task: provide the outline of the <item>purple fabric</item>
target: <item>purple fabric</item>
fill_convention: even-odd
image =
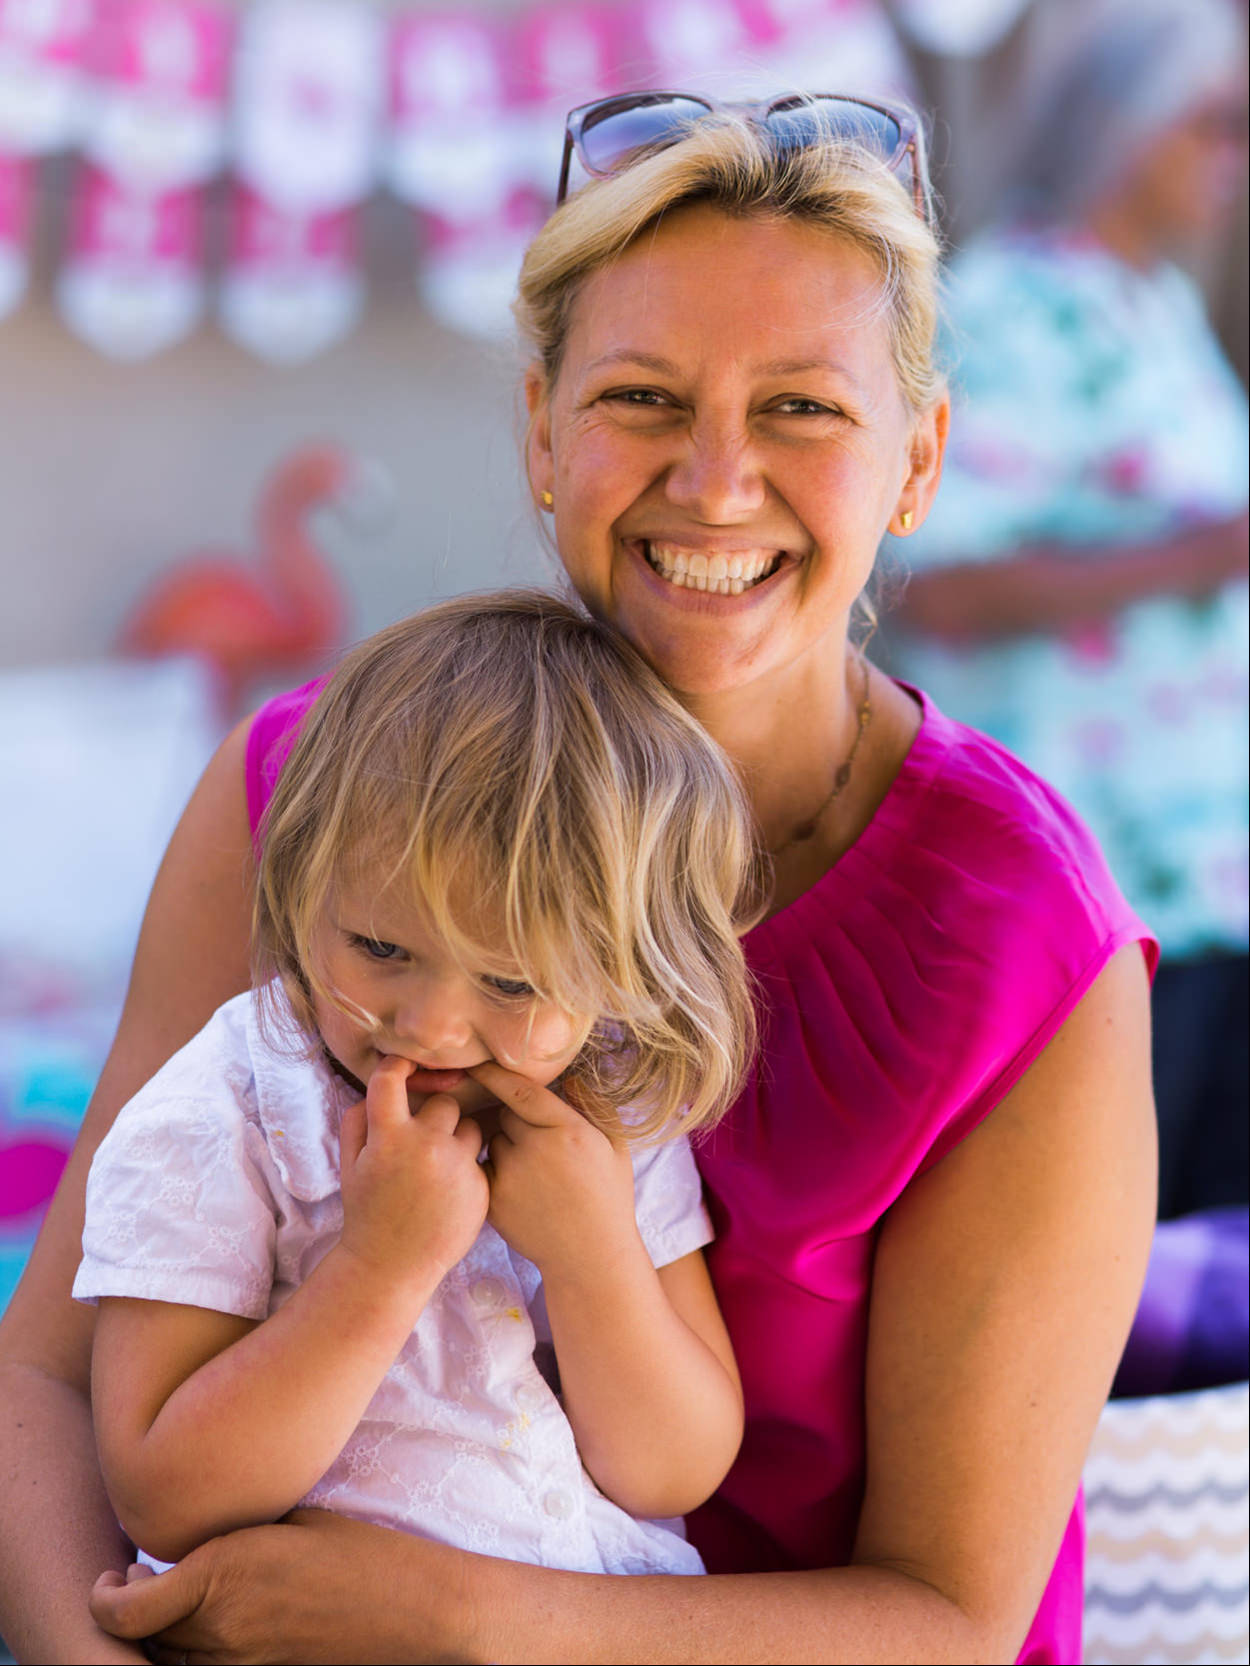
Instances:
[[[1116,950],[1140,940],[1153,970],[1156,946],[1120,895],[1092,838],[1060,797],[993,741],[950,720],[920,695],[924,720],[910,753],[867,830],[815,887],[750,933],[745,946],[760,989],[763,1044],[759,1062],[739,1101],[697,1152],[719,1236],[708,1255],[747,1393],[747,1431],[741,1454],[718,1495],[692,1517],[689,1528],[711,1571],[829,1566],[848,1561],[863,1493],[865,1453],[863,1393],[868,1303],[877,1226],[899,1193],[978,1125],[1042,1050]],[[1083,1532],[1079,1497],[1021,1661],[1079,1663]],[[248,763],[254,827],[266,801],[275,760],[316,692],[308,688],[262,709]]]
[[[1250,1372],[1250,1213],[1243,1205],[1210,1208],[1157,1225],[1143,1294],[1112,1393],[1118,1397],[1182,1393],[1244,1380]]]

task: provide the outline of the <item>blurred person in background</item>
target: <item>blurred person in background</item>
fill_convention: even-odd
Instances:
[[[1097,0],[1070,13],[1038,73],[1038,95],[1020,130],[1020,162],[1004,220],[970,242],[952,264],[948,296],[949,348],[958,395],[941,496],[906,552],[910,576],[895,616],[894,663],[953,715],[994,735],[1064,793],[1093,827],[1128,898],[1160,935],[1165,958],[1153,991],[1155,1085],[1160,1124],[1160,1215],[1247,1199],[1247,405],[1245,392],[1212,333],[1196,283],[1174,263],[1227,223],[1242,181],[1247,140],[1244,10],[1225,0]]]

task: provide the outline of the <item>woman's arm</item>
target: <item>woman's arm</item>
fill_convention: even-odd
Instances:
[[[1024,547],[1005,558],[924,569],[910,575],[892,613],[907,629],[955,643],[1004,638],[1029,633],[1052,634],[1073,626],[1113,617],[1135,601],[1162,594],[1200,599],[1247,572],[1247,515],[1238,518],[1196,527],[1159,542],[1126,546],[1100,546],[1094,554],[1075,546]]]
[[[414,1114],[407,1096],[410,1061],[390,1057],[373,1070],[365,1104],[348,1108],[341,1125],[344,1227],[340,1238],[281,1307],[261,1323],[193,1306],[135,1299],[104,1299],[97,1322],[92,1368],[95,1425],[103,1472],[120,1519],[133,1540],[161,1560],[175,1561],[206,1539],[238,1527],[272,1521],[293,1507],[337,1457],[447,1270],[467,1253],[486,1219],[487,1182],[477,1162],[481,1132],[448,1095],[429,1095]]]
[[[562,1573],[484,1558],[308,1512],[290,1529],[263,1529],[206,1545],[172,1573],[130,1589],[102,1588],[93,1600],[96,1616],[125,1636],[167,1626],[170,1646],[208,1651],[219,1661],[372,1659],[534,1661],[998,1662],[1015,1659],[1053,1563],[1092,1432],[1132,1319],[1148,1253],[1154,1207],[1155,1145],[1149,1078],[1147,988],[1140,949],[1128,947],[1110,962],[1039,1059],[989,1118],[895,1204],[882,1228],[875,1266],[869,1343],[867,1492],[853,1566],[824,1571],[692,1578],[609,1578]]]
[[[93,1315],[68,1294],[80,1258],[85,1180],[92,1155],[121,1105],[205,1022],[218,1005],[247,986],[252,863],[244,784],[245,723],[224,742],[191,799],[163,861],[150,899],[119,1029],[67,1167],[21,1283],[0,1324],[0,1593],[0,1632],[20,1661],[137,1659],[133,1651],[109,1656],[118,1647],[91,1623],[85,1600],[101,1568],[124,1568],[129,1554],[100,1482],[90,1418],[89,1377]]]
[[[742,1396],[732,1350],[701,1253],[689,1254],[656,1272],[640,1235],[635,1214],[634,1174],[629,1156],[556,1094],[492,1062],[471,1072],[502,1101],[501,1132],[491,1143],[491,1221],[510,1244],[539,1267],[560,1375],[563,1405],[587,1471],[607,1495],[633,1515],[666,1518],[691,1511],[714,1492],[737,1454],[743,1427]]]

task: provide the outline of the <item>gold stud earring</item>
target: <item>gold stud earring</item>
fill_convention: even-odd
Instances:
[[[905,510],[900,513],[899,519],[900,525],[903,532],[910,532],[913,522],[913,512],[910,510]]]
[[[554,502],[554,497],[551,491],[547,490],[543,490],[540,494],[540,500],[543,508],[549,510],[553,508]]]

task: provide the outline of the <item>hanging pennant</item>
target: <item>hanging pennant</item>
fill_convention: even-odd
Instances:
[[[512,331],[511,304],[524,251],[550,207],[525,189],[511,195],[498,214],[473,222],[430,214],[423,219],[418,283],[425,307],[442,323],[460,333],[485,339],[501,339]]]
[[[157,194],[204,182],[219,170],[224,158],[233,24],[231,13],[209,0],[96,0],[98,11],[91,52],[93,91],[83,150],[99,167],[134,189]]]
[[[503,26],[488,15],[446,11],[403,14],[394,21],[390,39],[390,131],[383,164],[391,187],[403,200],[452,222],[467,223],[502,214],[514,186],[528,176],[525,156],[517,156],[509,111],[510,93],[506,62],[507,36]]]
[[[364,302],[364,284],[359,261],[358,210],[351,207],[305,214],[274,205],[242,182],[235,182],[231,194],[228,256],[217,304],[222,327],[241,347],[274,364],[293,365],[318,354],[346,335],[360,317]]]
[[[79,168],[74,193],[68,249],[57,280],[58,304],[72,331],[105,355],[120,360],[140,360],[183,339],[198,322],[203,306],[201,194],[192,188],[153,196],[128,188],[85,161]]]
[[[638,11],[640,27],[652,60],[655,85],[706,91],[712,88],[730,97],[742,91],[740,74],[752,41],[744,14],[734,0],[641,0]]]
[[[760,0],[768,9],[777,27],[776,41],[763,54],[769,73],[767,92],[806,88],[832,92],[906,94],[910,87],[910,72],[892,27],[879,0]]]
[[[75,142],[79,136],[79,124],[85,105],[84,55],[93,17],[92,0],[0,0],[0,152],[19,155],[45,154]]]
[[[650,60],[630,8],[600,4],[578,5],[543,4],[520,13],[513,27],[509,60],[516,112],[514,126],[516,149],[532,186],[550,201],[553,197],[561,160],[565,117],[570,108],[622,89],[645,84]]]
[[[362,200],[373,187],[377,166],[378,123],[383,99],[383,36],[378,12],[356,0],[258,0],[246,16],[236,79],[235,166],[242,179],[265,201],[307,216],[337,210]]]
[[[33,172],[33,165],[28,158],[0,155],[0,318],[16,307],[24,292],[28,271],[27,245]]]

